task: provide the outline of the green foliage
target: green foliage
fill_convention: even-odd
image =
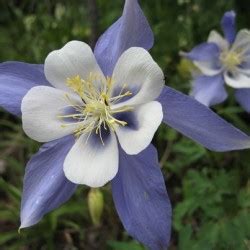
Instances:
[[[113,250],[129,250],[127,249],[132,250],[144,250],[144,248],[137,243],[133,242],[119,242],[111,241],[109,242],[108,243],[108,244],[111,248]]]
[[[184,193],[183,191],[184,200],[177,205],[175,209],[174,224],[175,229],[180,233],[180,249],[247,249],[247,241],[250,236],[250,225],[249,221],[250,217],[248,212],[249,206],[249,187],[245,188],[240,188],[240,177],[245,172],[238,169],[234,169],[229,171],[208,168],[204,168],[199,172],[190,169],[183,180]],[[244,198],[244,202],[241,196],[242,194]]]
[[[241,250],[250,249],[250,183],[248,179],[250,172],[249,166],[250,158],[248,151],[229,153],[214,153],[207,150],[169,128],[162,127],[153,141],[159,152],[159,157],[173,207],[173,232],[170,250]],[[39,144],[27,138],[22,131],[20,120],[0,110],[0,249],[14,250],[19,249],[74,249],[143,250],[144,248],[129,237],[122,227],[115,211],[109,185],[102,189],[105,204],[100,225],[94,226],[91,220],[87,202],[88,187],[80,187],[70,201],[48,215],[37,225],[29,229],[23,229],[18,235],[20,201],[24,168],[28,160],[39,148]],[[0,61],[17,60],[33,63],[42,63],[49,52],[60,47],[66,42],[73,39],[83,40],[92,44],[96,37],[121,15],[123,1],[98,0],[98,20],[97,30],[93,29],[92,20],[87,8],[90,1],[84,0],[61,1],[57,0],[35,1],[30,0],[18,1],[12,0],[6,1],[0,0]],[[220,30],[219,23],[223,12],[234,7],[238,12],[239,27],[250,27],[248,0],[237,1],[177,0],[160,0],[154,1],[142,0],[141,3],[155,34],[155,45],[152,51],[154,57],[164,70],[167,80],[167,84],[187,94],[190,88],[190,78],[189,69],[194,66],[179,57],[179,51],[191,49],[195,44],[206,40],[210,29]],[[250,133],[249,118],[235,102],[231,92],[230,98],[223,104],[216,107],[216,111],[226,119],[245,131]]]

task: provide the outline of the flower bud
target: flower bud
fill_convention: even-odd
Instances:
[[[94,225],[97,226],[101,224],[101,217],[103,212],[104,204],[104,200],[102,192],[101,193],[100,189],[95,189],[93,188],[89,191],[88,196],[88,206],[91,218]]]

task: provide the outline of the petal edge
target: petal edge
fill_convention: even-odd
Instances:
[[[154,38],[153,33],[145,16],[137,0],[126,0],[122,16],[100,37],[98,41],[94,50],[95,55],[99,64],[106,75],[111,76],[115,65],[118,59],[124,51],[132,47],[141,47],[148,50],[152,47],[154,42]],[[132,34],[134,35],[127,35]]]
[[[40,85],[51,86],[46,79],[44,74],[43,65],[37,64],[31,64],[19,62],[10,61],[6,62],[0,64],[0,106],[9,112],[17,116],[21,116],[21,103],[22,99],[25,95],[32,87]]]
[[[171,206],[166,189],[164,181],[158,162],[157,151],[151,144],[146,150],[135,156],[126,155],[120,148],[120,162],[119,171],[112,183],[112,193],[116,208],[120,218],[125,228],[130,235],[141,242],[148,247],[155,250],[166,249],[170,241],[172,212]]]
[[[43,145],[40,149],[38,153],[34,155],[28,163],[25,172],[23,193],[21,205],[21,228],[29,227],[39,222],[45,214],[58,207],[69,199],[74,192],[77,186],[67,180],[63,172],[63,162],[66,154],[74,143],[74,138],[69,136]]]
[[[164,117],[163,122],[193,140],[207,148],[213,151],[223,152],[228,151],[245,149],[250,148],[250,137],[220,117],[210,109],[194,99],[179,92],[169,87],[165,87],[161,95],[158,100],[162,103]]]

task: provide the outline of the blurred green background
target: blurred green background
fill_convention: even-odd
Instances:
[[[244,250],[250,249],[250,169],[250,157],[249,150],[239,152],[221,153],[214,153],[207,150],[172,130],[163,126],[155,137],[154,142],[159,151],[159,157],[173,208],[173,231],[170,249],[191,250]],[[115,211],[109,185],[101,189],[105,202],[100,224],[96,227],[92,222],[88,206],[88,198],[89,188],[83,186],[79,187],[76,193],[68,203],[48,215],[36,226],[23,230],[18,235],[20,201],[25,164],[40,146],[23,134],[20,120],[0,110],[0,250],[31,249],[136,250],[144,250],[143,246],[131,239],[124,230]],[[34,63],[42,63],[49,52],[62,46],[69,40],[78,39],[94,45],[98,36],[120,16],[123,6],[123,0],[76,0],[66,1],[46,0],[42,1],[28,0],[0,0],[0,61],[16,60]],[[188,94],[190,86],[190,76],[189,71],[192,65],[179,57],[179,50],[189,50],[196,44],[205,40],[211,28],[219,30],[220,19],[225,11],[235,9],[238,14],[238,28],[250,27],[250,9],[249,0],[156,0],[141,0],[142,7],[152,26],[155,36],[155,45],[152,51],[153,56],[163,69],[167,78],[167,84]],[[215,111],[238,127],[250,134],[250,117],[236,104],[232,95],[225,103],[216,107]]]

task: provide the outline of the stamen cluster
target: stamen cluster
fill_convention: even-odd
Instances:
[[[221,54],[220,59],[222,63],[226,69],[231,71],[235,69],[235,67],[241,64],[243,60],[243,57],[241,51],[226,51]]]
[[[92,131],[99,135],[101,140],[103,144],[102,133],[102,129],[108,130],[106,129],[110,128],[114,132],[118,126],[126,126],[127,122],[116,119],[115,115],[119,113],[132,111],[134,109],[130,106],[125,106],[117,108],[111,107],[119,102],[122,98],[127,97],[132,95],[131,91],[126,91],[127,86],[124,84],[120,92],[116,97],[112,97],[112,92],[114,84],[114,79],[110,77],[104,78],[96,74],[90,73],[89,77],[85,80],[78,75],[74,77],[67,79],[67,86],[71,89],[81,98],[82,102],[80,105],[73,102],[67,93],[65,96],[70,105],[68,106],[74,109],[75,113],[67,115],[60,115],[60,118],[64,119],[69,118],[76,120],[79,125],[74,132],[75,136],[78,137],[86,132],[90,135]],[[63,124],[62,127],[70,126],[71,125],[75,125],[75,122],[71,123]]]

